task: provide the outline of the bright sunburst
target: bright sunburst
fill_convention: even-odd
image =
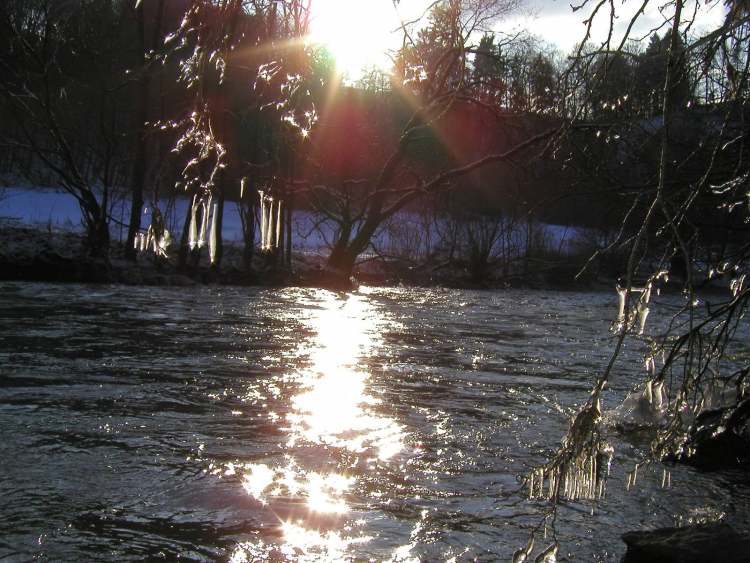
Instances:
[[[310,23],[310,40],[326,47],[334,57],[338,71],[351,80],[355,80],[362,76],[364,70],[373,67],[384,69],[389,66],[389,60],[385,52],[394,45],[394,31],[398,26],[398,17],[390,0],[313,0],[311,8],[312,13]]]

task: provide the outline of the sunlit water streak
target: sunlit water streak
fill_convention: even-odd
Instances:
[[[606,361],[611,340],[606,330],[617,309],[617,295],[398,289],[363,290],[349,295],[309,289],[143,288],[2,284],[0,296],[0,557],[64,560],[220,559],[247,560],[506,560],[521,546],[546,505],[521,494],[516,476],[546,457],[562,436],[571,408],[586,398],[592,379]],[[661,467],[638,476],[643,487],[624,493],[624,472],[647,443],[616,441],[617,454],[607,500],[592,515],[589,503],[566,503],[558,519],[562,559],[617,560],[624,549],[618,535],[629,529],[724,517],[747,528],[749,488],[742,473],[703,475],[686,468],[673,468],[671,490],[655,494],[648,484],[661,482]],[[630,346],[605,399],[610,407],[629,389],[643,368],[639,346]],[[656,303],[648,324],[661,317]]]
[[[368,392],[369,368],[363,360],[383,343],[379,333],[389,324],[363,295],[342,295],[319,290],[315,296],[318,303],[311,316],[301,320],[312,336],[297,347],[299,361],[307,360],[309,365],[294,372],[288,380],[298,385],[298,392],[291,397],[291,407],[282,430],[289,436],[284,448],[289,451],[310,446],[323,447],[314,461],[317,466],[331,455],[327,449],[342,450],[353,456],[350,467],[341,469],[333,458],[328,461],[337,469],[321,473],[299,464],[292,454],[287,455],[283,465],[255,464],[245,467],[243,485],[248,494],[266,506],[278,500],[302,499],[310,513],[296,520],[279,518],[284,539],[277,551],[287,557],[340,559],[351,544],[367,542],[370,538],[361,534],[352,535],[353,525],[341,525],[343,531],[321,529],[320,514],[346,515],[350,510],[346,497],[357,480],[347,471],[363,463],[375,467],[374,460],[387,461],[404,449],[402,428],[392,418],[378,414],[372,408],[381,402]],[[232,554],[232,561],[246,561],[268,556],[270,547],[262,541],[241,543]]]

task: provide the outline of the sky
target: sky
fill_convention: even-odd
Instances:
[[[569,53],[584,38],[586,31],[584,20],[588,18],[591,8],[588,6],[576,12],[571,9],[570,4],[578,4],[582,0],[526,0],[523,10],[526,14],[519,14],[496,27],[506,30],[525,28],[544,41],[558,48],[564,53]],[[663,25],[666,17],[670,16],[672,12],[660,13],[659,7],[667,2],[661,0],[655,0],[650,3],[631,33],[631,37],[636,38],[647,36],[654,30],[660,28],[659,34],[663,35],[666,29]],[[696,29],[713,27],[724,19],[725,11],[722,0],[699,0],[697,4]],[[626,30],[630,20],[642,3],[638,0],[615,0],[618,18],[615,22],[615,33],[619,39]],[[593,40],[605,41],[609,26],[609,9],[598,14],[592,27]],[[682,15],[691,14],[696,7],[696,0],[688,0]]]
[[[352,80],[356,80],[364,68],[375,66],[385,69],[391,67],[387,52],[397,49],[401,43],[400,18],[409,21],[422,16],[432,0],[401,0],[396,13],[392,0],[313,0],[312,39],[327,45],[339,63],[339,68],[347,73]],[[522,0],[518,12],[493,26],[493,31],[509,33],[525,29],[549,45],[568,54],[585,35],[585,20],[591,11],[588,6],[574,13],[570,6],[572,0]],[[724,19],[723,0],[687,0],[685,12],[690,14],[697,5],[696,30],[712,27]],[[647,36],[664,22],[665,18],[658,10],[665,0],[653,0],[630,36]],[[640,4],[641,0],[614,0],[619,13],[614,29],[621,35]],[[606,36],[610,14],[603,12],[594,19],[592,40],[602,41]]]

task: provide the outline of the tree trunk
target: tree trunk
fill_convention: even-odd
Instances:
[[[146,55],[144,6],[142,2],[136,9],[137,26],[140,45],[142,72],[141,78],[137,81],[138,101],[134,119],[136,134],[133,165],[131,176],[131,183],[132,197],[131,210],[125,249],[125,257],[131,260],[135,260],[137,255],[134,245],[136,235],[140,229],[142,208],[144,201],[143,194],[146,175],[146,160],[147,156],[145,132],[145,124],[148,120],[148,111],[151,71],[147,66]]]
[[[250,187],[250,181],[246,189],[248,193],[244,194],[239,203],[243,230],[243,248],[242,257],[244,270],[248,273],[252,271],[252,263],[254,255],[254,251],[256,230],[256,207],[253,202],[253,196],[256,193],[254,189]]]
[[[109,228],[106,219],[106,215],[100,210],[93,212],[89,209],[85,213],[87,220],[87,234],[85,244],[87,253],[92,259],[108,261],[108,256],[110,240]]]
[[[359,252],[355,252],[350,245],[342,245],[334,247],[327,261],[325,273],[326,281],[330,280],[334,286],[339,283],[346,285],[350,283],[349,280],[352,275],[355,262]]]
[[[188,244],[190,223],[192,216],[192,199],[190,199],[188,203],[186,215],[182,230],[179,249],[178,251],[177,266],[178,271],[184,271],[187,267],[188,259],[190,250]]]

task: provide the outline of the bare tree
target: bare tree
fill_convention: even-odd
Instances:
[[[473,119],[508,120],[515,118],[483,101],[481,90],[476,88],[471,70],[471,61],[478,48],[474,44],[477,35],[515,8],[516,2],[496,0],[469,2],[451,1],[432,3],[432,11],[426,14],[427,24],[418,34],[412,30],[425,21],[403,23],[404,44],[396,59],[396,76],[391,96],[411,108],[411,116],[405,120],[396,138],[383,144],[382,165],[371,177],[340,182],[337,188],[330,185],[319,187],[313,199],[328,217],[339,225],[338,234],[327,262],[329,282],[346,284],[358,256],[367,249],[373,236],[384,222],[412,203],[427,195],[450,189],[460,184],[456,181],[485,166],[521,157],[531,149],[542,145],[558,132],[560,124],[551,122],[542,127],[533,128],[517,126],[518,136],[500,149],[476,143],[473,151],[452,154],[438,166],[426,166],[414,162],[413,154],[426,135],[440,135],[449,125],[451,117],[462,109],[473,108]],[[388,149],[389,142],[396,148]]]
[[[251,106],[273,115],[277,123],[292,130],[296,135],[306,136],[317,118],[310,99],[310,52],[303,39],[307,32],[309,12],[309,0],[223,0],[219,2],[191,0],[180,28],[170,39],[181,59],[181,79],[192,96],[190,114],[172,126],[182,132],[175,149],[184,155],[187,164],[183,172],[183,185],[193,202],[183,230],[179,262],[184,265],[190,249],[199,249],[205,241],[209,243],[211,265],[218,270],[222,254],[221,234],[224,202],[229,181],[238,183],[241,177],[258,172],[258,163],[243,171],[247,155],[240,155],[231,131],[238,116],[231,114],[232,91],[229,87],[232,75],[239,72],[251,90]],[[190,223],[198,223],[199,238],[192,240]],[[247,185],[258,187],[259,182],[251,182]]]
[[[745,153],[749,130],[747,126],[750,19],[746,2],[729,1],[727,18],[719,26],[691,39],[685,35],[696,25],[695,12],[687,9],[684,0],[673,0],[659,7],[664,17],[668,49],[664,59],[658,114],[646,120],[636,111],[617,125],[606,110],[592,126],[591,145],[637,138],[644,149],[632,163],[639,171],[620,180],[608,176],[606,181],[629,201],[617,234],[607,249],[627,254],[627,261],[618,290],[621,307],[612,328],[616,340],[609,360],[595,380],[591,396],[572,419],[569,430],[556,454],[525,478],[530,496],[550,498],[552,516],[560,499],[597,501],[606,487],[607,459],[613,455],[600,407],[608,383],[614,378],[627,339],[641,340],[644,351],[643,383],[628,400],[637,402],[646,415],[642,423],[652,431],[651,449],[641,465],[669,458],[700,464],[704,446],[696,432],[708,406],[720,409],[713,439],[724,439],[748,419],[747,361],[735,361],[726,354],[750,302],[750,290],[746,283],[750,245],[747,234],[749,169]],[[651,1],[645,1],[629,23],[624,37],[615,37],[614,23],[618,8],[613,1],[585,2],[575,9],[590,9],[589,32],[596,17],[609,21],[609,34],[599,46],[579,48],[573,64],[586,77],[604,80],[603,66],[591,62],[613,60],[626,50],[628,36]],[[701,72],[710,75],[725,74],[729,85],[721,100],[704,98],[701,104],[678,104],[675,89],[680,88],[690,67],[682,58],[702,57]],[[660,334],[648,335],[649,300],[668,278],[680,288],[685,303]],[[726,295],[704,299],[699,290],[723,276]],[[635,482],[638,464],[627,475],[628,482]],[[716,389],[725,391],[718,402]],[[657,156],[649,160],[647,151]]]
[[[72,4],[63,9],[55,2],[43,0],[18,0],[5,3],[0,12],[0,26],[7,48],[0,59],[0,68],[4,77],[0,87],[0,99],[5,115],[12,120],[14,133],[6,143],[31,155],[36,165],[27,169],[31,181],[37,179],[40,168],[52,172],[58,184],[77,200],[81,209],[88,251],[93,256],[106,259],[109,247],[109,208],[114,188],[123,184],[127,176],[125,146],[128,110],[124,72],[127,61],[120,50],[127,36],[127,27],[118,2],[102,1],[88,5]]]

